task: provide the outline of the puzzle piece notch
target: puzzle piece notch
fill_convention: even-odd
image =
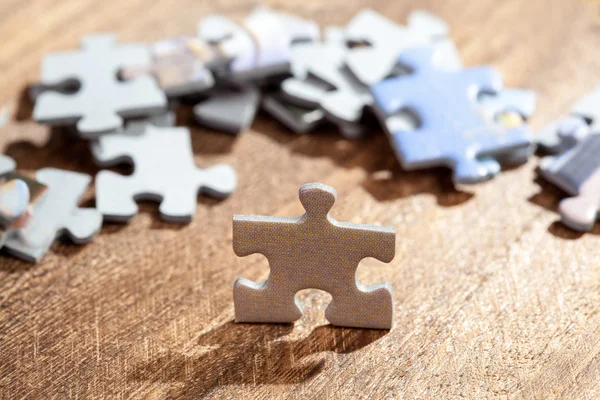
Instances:
[[[398,76],[387,79],[371,87],[379,115],[391,137],[392,143],[405,169],[414,169],[425,167],[443,165],[451,167],[454,171],[453,178],[456,183],[475,183],[490,178],[488,161],[478,158],[484,156],[492,156],[509,153],[530,146],[529,131],[526,126],[505,129],[485,118],[474,109],[478,94],[482,92],[497,93],[502,89],[502,77],[493,69],[486,67],[471,68],[457,71],[442,70],[435,65],[435,50],[430,48],[421,48],[407,51],[401,54],[399,62],[411,68],[414,72],[407,76]],[[420,125],[416,130],[409,132],[395,129],[392,123],[395,114],[409,109],[419,117]]]
[[[574,197],[560,201],[559,208],[562,222],[567,226],[578,231],[588,231],[592,229],[598,217],[600,209],[600,133],[593,133],[586,136],[576,145],[558,156],[543,158],[540,167],[542,176]]]
[[[43,197],[33,205],[33,210],[25,225],[18,230],[10,232],[4,246],[9,252],[26,261],[33,262],[39,261],[57,238],[66,235],[75,243],[80,244],[89,242],[100,229],[102,222],[102,217],[95,209],[87,208],[78,208],[77,204],[92,179],[89,175],[50,168],[39,170],[36,174],[36,180],[47,186],[47,190]]]
[[[536,142],[541,149],[546,152],[552,154],[559,154],[573,147],[590,133],[590,127],[585,119],[579,116],[573,115],[554,121],[545,126],[536,138]]]
[[[221,164],[205,169],[195,167],[189,130],[182,127],[159,127],[147,124],[141,133],[138,128],[134,133],[126,129],[123,133],[105,135],[92,144],[92,152],[97,163],[102,166],[109,166],[124,162],[134,165],[133,175],[125,176],[106,170],[100,171],[96,177],[97,207],[105,219],[120,222],[127,222],[138,213],[137,200],[150,200],[160,202],[159,211],[163,219],[170,222],[181,223],[190,222],[195,212],[197,194],[203,194],[218,198],[224,198],[233,192],[237,183],[235,171],[228,165]]]
[[[123,117],[141,116],[160,112],[166,108],[167,102],[165,95],[151,76],[141,76],[129,81],[118,81],[117,76],[120,68],[124,66],[132,66],[149,67],[150,55],[148,49],[142,45],[130,44],[116,45],[116,37],[111,34],[88,35],[82,39],[82,47],[81,51],[60,52],[47,55],[43,62],[41,83],[43,87],[60,87],[67,81],[75,79],[80,82],[80,88],[74,93],[63,93],[46,90],[37,95],[33,113],[36,122],[59,124],[68,124],[75,123],[81,136],[91,138],[117,129],[123,126]]]
[[[300,200],[307,213],[297,218],[233,215],[233,246],[235,254],[241,257],[260,252],[269,260],[270,274],[267,281],[260,284],[241,278],[234,283],[235,322],[293,323],[302,316],[302,309],[295,296],[298,291],[309,287],[328,291],[334,298],[324,314],[329,322],[339,326],[379,329],[391,329],[393,320],[393,299],[391,286],[386,283],[364,286],[357,282],[356,271],[359,261],[366,257],[373,257],[383,262],[391,262],[395,253],[395,228],[340,222],[329,216],[329,211],[337,200],[334,188],[318,183],[301,186],[299,193]]]

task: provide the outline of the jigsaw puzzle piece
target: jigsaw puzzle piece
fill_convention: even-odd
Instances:
[[[355,16],[345,29],[345,36],[347,40],[354,42],[366,42],[370,45],[356,49],[346,55],[346,63],[359,80],[368,85],[372,85],[384,79],[393,69],[397,61],[397,55],[407,49],[429,45],[446,37],[450,31],[447,24],[432,14],[424,11],[415,11],[409,15],[407,28],[397,24],[371,9],[365,9]]]
[[[150,47],[152,58],[151,65],[147,67],[124,66],[120,75],[124,80],[131,80],[145,75],[152,74],[158,82],[161,88],[169,98],[187,96],[206,92],[214,86],[215,80],[212,72],[208,66],[217,62],[219,56],[213,46],[202,40],[192,37],[178,37],[155,42]]]
[[[341,31],[331,27],[326,34],[326,42],[299,44],[292,48],[292,70],[294,77],[284,80],[281,85],[282,92],[289,101],[304,107],[320,107],[325,113],[328,119],[339,126],[344,136],[353,138],[358,136],[365,130],[361,128],[357,130],[347,129],[351,127],[360,127],[365,108],[371,104],[372,98],[367,87],[358,81],[346,67],[344,63],[345,55],[349,50],[342,38]]]
[[[443,70],[436,67],[435,50],[430,47],[406,51],[400,55],[400,62],[412,69],[413,73],[407,76],[392,77],[372,86],[371,90],[387,130],[390,134],[393,145],[405,169],[412,169],[437,165],[445,165],[454,168],[454,180],[458,183],[474,183],[490,178],[489,172],[495,168],[494,160],[478,157],[493,156],[529,147],[530,143],[528,129],[524,126],[505,128],[489,121],[473,109],[479,92],[498,93],[502,86],[501,76],[491,68],[484,67],[472,68],[456,71]],[[416,114],[420,123],[417,129],[410,132],[395,130],[395,120],[390,121],[390,117],[404,110],[410,110]]]
[[[23,227],[16,231],[10,232],[4,246],[7,251],[26,261],[33,262],[39,261],[51,246],[54,240],[66,234],[73,242],[79,244],[89,242],[100,229],[102,221],[101,215],[95,209],[84,209],[78,208],[77,204],[92,179],[88,175],[79,173],[50,168],[37,171],[36,176],[37,180],[48,187],[47,191],[39,201],[34,204],[31,215]]]
[[[128,129],[122,133],[105,135],[92,144],[92,152],[97,162],[103,166],[124,162],[134,165],[133,175],[125,176],[109,171],[100,171],[96,177],[97,207],[107,220],[127,223],[138,211],[136,200],[150,200],[160,202],[159,211],[164,220],[172,222],[190,222],[196,210],[196,199],[198,194],[203,194],[218,198],[222,198],[232,193],[236,186],[236,174],[230,166],[221,164],[207,169],[200,169],[195,166],[192,150],[189,129],[179,127],[158,127],[147,123],[141,133],[138,128],[133,132]]]
[[[5,224],[21,216],[26,210],[29,204],[30,196],[29,189],[26,183],[19,179],[14,179],[0,184],[0,224]]]
[[[481,93],[478,97],[478,102],[485,117],[490,120],[495,122],[504,128],[516,128],[526,123],[535,110],[537,101],[535,92],[531,90],[512,88],[505,88],[495,94],[485,93]],[[494,164],[495,174],[490,171],[490,175],[494,175],[500,172],[500,165],[496,160],[504,164],[516,165],[525,163],[533,153],[535,149],[533,145],[507,153],[497,155],[495,159],[491,158],[490,163]]]
[[[599,86],[579,100],[572,108],[571,115],[556,121],[553,121],[543,128],[536,138],[536,142],[542,150],[552,154],[556,154],[566,150],[574,145],[577,141],[582,139],[591,132],[600,132],[600,86]]]
[[[123,125],[123,117],[141,116],[159,112],[166,108],[166,97],[151,76],[141,76],[129,81],[118,81],[119,70],[125,66],[139,66],[148,67],[150,63],[150,53],[144,45],[117,45],[115,36],[110,34],[88,35],[82,39],[82,50],[75,52],[66,52],[50,54],[44,60],[42,67],[42,85],[48,86],[59,85],[65,81],[75,79],[80,83],[79,90],[73,93],[63,93],[47,90],[38,94],[33,113],[36,122],[59,124],[75,124],[81,136],[90,138],[118,129]]]
[[[544,127],[536,138],[536,142],[541,149],[546,152],[552,154],[557,154],[565,151],[574,146],[586,136],[590,133],[589,124],[581,117],[573,115],[559,120],[554,121]]]
[[[585,96],[575,104],[572,111],[575,115],[583,117],[590,122],[590,131],[595,132],[600,132],[600,86],[599,86]]]
[[[247,86],[242,88],[232,89],[223,88],[213,93],[211,97],[195,106],[193,111],[197,121],[204,126],[226,132],[236,134],[246,130],[251,126],[260,102],[260,91],[256,88],[251,86]]]
[[[360,285],[356,279],[356,269],[360,260],[366,257],[373,257],[384,262],[391,262],[395,252],[395,232],[393,228],[345,223],[333,220],[328,214],[336,199],[335,190],[329,186],[315,183],[302,186],[299,197],[307,213],[297,218],[235,215],[233,221],[233,242],[234,252],[241,257],[260,252],[269,260],[270,274],[267,281],[259,284],[242,278],[238,279],[234,286],[235,322],[254,322],[291,323],[301,317],[302,309],[295,296],[298,291],[307,288],[316,288],[329,292],[333,299],[325,314],[330,323],[341,326],[380,329],[390,329],[393,321],[393,299],[390,285],[385,283],[368,286]]]
[[[294,42],[319,39],[319,30],[317,24],[293,15],[272,10],[265,7],[258,7],[244,20],[243,27],[225,17],[217,15],[206,17],[200,21],[197,28],[198,36],[218,46],[219,52],[230,60],[229,70],[236,78],[253,79],[267,75],[275,75],[289,72],[290,50]]]
[[[319,108],[311,107],[302,107],[287,101],[284,95],[279,91],[263,94],[263,99],[261,105],[264,110],[284,125],[289,129],[296,133],[305,133],[311,131],[325,122],[325,114]]]
[[[592,133],[583,138],[578,144],[556,157],[545,157],[540,164],[540,170],[543,177],[574,197],[563,200],[559,205],[559,210],[562,222],[567,226],[578,231],[588,231],[592,229],[597,219],[600,208],[600,134]]]
[[[7,156],[0,154],[0,224],[5,225],[13,221],[24,213],[29,205],[30,197],[29,189],[25,181],[7,175],[15,170],[16,164],[13,159]]]

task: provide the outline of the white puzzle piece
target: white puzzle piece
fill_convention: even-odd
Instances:
[[[38,122],[57,124],[75,124],[82,137],[93,137],[122,127],[124,117],[144,116],[165,110],[167,103],[166,96],[151,76],[140,76],[130,81],[119,81],[118,76],[120,68],[127,66],[149,67],[151,59],[150,52],[145,46],[136,44],[117,44],[115,36],[111,34],[98,34],[84,37],[82,41],[82,49],[78,51],[61,52],[48,55],[43,61],[41,82],[42,86],[62,86],[66,80],[78,80],[81,87],[74,93],[66,94],[49,90],[44,91],[37,96],[32,117]]]
[[[272,10],[265,7],[259,7],[250,14],[244,21],[243,25],[239,25],[224,16],[218,15],[209,16],[202,19],[197,26],[197,33],[199,37],[216,45],[223,56],[231,60],[229,68],[232,74],[237,77],[252,78],[273,74],[288,73],[291,48],[294,42],[315,40],[319,38],[319,29],[317,23],[286,13]]]
[[[158,127],[146,122],[141,130],[139,125],[126,129],[125,132],[102,136],[92,144],[92,152],[98,164],[105,167],[123,162],[134,165],[134,172],[128,177],[106,170],[100,171],[96,177],[97,207],[105,219],[120,222],[127,222],[139,211],[135,200],[151,200],[160,202],[159,210],[163,219],[172,222],[190,222],[196,210],[196,198],[199,193],[218,198],[226,197],[233,192],[236,186],[236,173],[229,165],[221,164],[205,169],[196,168],[192,151],[189,129],[181,127]]]
[[[367,42],[367,46],[358,48],[347,54],[346,63],[355,74],[359,80],[368,85],[375,84],[387,76],[397,63],[398,54],[404,50],[411,48],[432,45],[437,41],[446,38],[449,32],[449,28],[444,21],[425,11],[416,11],[411,13],[408,19],[408,26],[399,25],[371,9],[364,9],[352,19],[345,29],[345,38],[352,42]]]
[[[20,229],[10,232],[4,246],[8,252],[26,261],[33,262],[39,261],[51,246],[54,240],[66,234],[75,243],[80,244],[88,242],[97,234],[101,227],[102,217],[97,210],[90,208],[78,208],[77,204],[91,181],[91,177],[85,174],[51,168],[40,169],[36,174],[36,180],[47,186],[47,190],[41,199],[35,203],[26,224]]]

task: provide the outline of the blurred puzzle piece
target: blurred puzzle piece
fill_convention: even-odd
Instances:
[[[572,196],[561,201],[559,207],[562,223],[574,230],[583,232],[591,230],[599,216],[600,204],[600,133],[591,133],[583,138],[578,144],[555,157],[545,157],[540,164],[540,169],[542,176]]]
[[[78,51],[60,52],[47,55],[42,62],[41,92],[32,91],[35,101],[33,116],[37,122],[56,124],[75,124],[80,135],[86,138],[94,137],[121,128],[123,124],[123,118],[149,115],[165,110],[167,103],[166,96],[151,76],[140,76],[130,81],[120,81],[117,77],[122,66],[148,66],[150,62],[150,54],[146,46],[135,44],[117,44],[115,35],[110,34],[88,35],[82,39],[82,49]],[[65,87],[67,81],[79,81],[79,88],[71,94],[52,90],[53,86],[60,89]]]
[[[102,136],[92,143],[91,149],[97,163],[103,167],[125,163],[133,165],[134,171],[129,177],[105,170],[99,172],[96,177],[97,207],[107,221],[127,222],[138,213],[137,200],[150,200],[160,202],[159,210],[162,218],[168,222],[186,223],[191,221],[196,209],[196,199],[199,193],[218,198],[226,197],[234,191],[237,183],[235,171],[229,165],[221,164],[205,169],[196,167],[192,150],[190,134],[188,128],[157,125],[151,121],[131,122],[123,132]]]
[[[28,262],[35,262],[40,260],[52,245],[56,239],[66,234],[75,243],[80,244],[89,242],[101,228],[102,216],[93,208],[78,208],[77,204],[91,181],[91,177],[85,174],[51,168],[45,168],[36,172],[36,180],[47,188],[37,201],[33,202],[31,206],[31,211],[27,218],[18,228],[7,231],[4,247],[8,252]]]
[[[490,178],[491,164],[498,164],[495,157],[531,147],[529,129],[524,125],[506,129],[476,111],[477,95],[482,92],[497,93],[502,89],[502,78],[496,71],[487,67],[468,68],[455,71],[439,69],[436,65],[434,48],[422,48],[402,52],[398,61],[412,69],[412,74],[389,78],[371,87],[378,114],[390,136],[391,142],[404,168],[408,170],[443,165],[453,168],[453,179],[455,183],[476,183]],[[416,115],[420,123],[413,132],[398,128],[396,114],[408,109]],[[484,161],[478,157],[487,157]]]

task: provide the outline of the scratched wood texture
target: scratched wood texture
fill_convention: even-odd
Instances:
[[[230,199],[220,202],[199,198],[195,220],[186,227],[160,222],[155,204],[146,204],[130,225],[105,225],[94,242],[84,247],[57,243],[39,265],[31,265],[0,255],[0,398],[245,398],[550,399],[554,398],[597,399],[600,395],[600,225],[588,234],[575,234],[557,223],[556,207],[563,193],[536,179],[537,158],[479,186],[453,189],[448,172],[442,169],[407,173],[398,168],[385,137],[379,132],[360,142],[345,141],[332,129],[298,137],[262,114],[249,131],[236,138],[193,126],[193,147],[200,167],[220,161],[231,162],[238,171],[240,187]],[[298,215],[303,211],[296,197],[300,184],[313,181],[334,185],[340,197],[332,213],[339,220],[390,225],[397,227],[397,256],[390,265],[364,259],[357,274],[364,284],[388,279],[395,287],[395,327],[389,332],[333,328],[323,318],[329,296],[321,291],[303,291],[300,296],[308,311],[294,326],[233,324],[232,284],[238,276],[264,281],[269,267],[261,255],[238,259],[232,252],[231,214]],[[343,24],[367,5],[402,23],[412,8],[426,8],[447,20],[466,65],[491,64],[503,71],[507,85],[536,89],[540,101],[532,125],[536,128],[567,111],[576,99],[598,83],[600,36],[597,4],[572,0],[443,1],[273,0],[265,4],[329,24]],[[32,122],[23,89],[38,78],[41,59],[46,52],[76,47],[80,34],[115,30],[123,41],[150,40],[194,32],[196,20],[210,13],[222,13],[240,19],[259,3],[251,0],[167,0],[149,1],[84,0],[72,2],[4,0],[0,1],[0,104],[8,108],[12,120],[1,130],[0,143],[3,152],[15,158],[22,172],[50,166],[96,174],[86,144]],[[179,123],[192,125],[189,110],[182,110]],[[92,188],[84,202],[93,205]]]

